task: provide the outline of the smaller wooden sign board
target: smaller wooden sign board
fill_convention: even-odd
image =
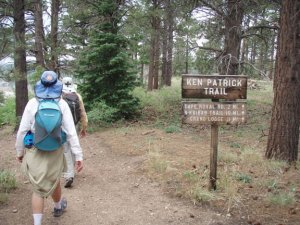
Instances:
[[[218,124],[216,125],[223,124],[233,125],[238,124],[242,124],[246,122],[246,107],[245,102],[196,102],[182,101],[182,122],[188,124]]]

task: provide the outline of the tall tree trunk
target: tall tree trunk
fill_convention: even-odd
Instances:
[[[144,65],[146,64],[142,63],[141,66],[140,80],[141,84],[143,84],[144,80]]]
[[[168,50],[167,52],[168,40],[168,33],[167,31],[168,27],[167,20],[165,17],[163,20],[162,38],[162,67],[161,72],[162,70],[161,79],[161,86],[165,85],[166,84],[167,68],[167,56]],[[166,5],[165,7],[167,7]]]
[[[28,100],[27,74],[26,61],[26,53],[25,30],[25,19],[24,12],[25,4],[24,0],[14,0],[13,2],[14,6],[13,10],[14,18],[14,31],[13,29],[15,40],[14,60],[15,74],[15,81],[16,103],[16,116],[19,122],[24,110]]]
[[[265,69],[265,65],[266,61],[265,60],[265,56],[267,53],[267,47],[266,47],[264,42],[262,42],[261,44],[260,42],[259,58],[259,64],[260,78],[264,78],[263,77],[262,75],[264,74]]]
[[[270,59],[269,74],[269,79],[271,80],[273,79],[274,65],[275,65],[274,60],[275,49],[276,35],[274,31],[274,35],[273,33],[271,43]]]
[[[186,38],[185,53],[185,74],[188,74],[189,72],[189,36],[187,33]]]
[[[160,56],[160,37],[159,33],[160,27],[160,20],[161,19],[157,18],[155,30],[155,47],[154,64],[154,68],[153,73],[154,71],[153,78],[153,89],[158,89],[159,81],[159,74]]]
[[[282,2],[280,26],[280,32],[279,49],[277,58],[278,62],[276,64],[274,88],[274,101],[272,111],[271,124],[268,137],[267,149],[265,154],[266,158],[272,158],[289,161],[290,162],[296,161],[298,157],[298,143],[299,137],[300,113],[300,59],[299,55],[300,49],[300,0],[290,1],[286,0]]]
[[[173,19],[174,21],[173,14],[173,8],[171,0],[165,0],[164,2],[165,10],[164,25],[162,33],[162,63],[162,85],[167,86],[171,86],[172,72],[172,67],[173,47],[173,28],[174,24]]]
[[[160,37],[159,33],[160,31],[160,19],[156,12],[153,16],[152,14],[151,23],[152,30],[151,34],[150,61],[149,67],[148,84],[148,90],[157,89],[158,89],[159,66],[160,46],[160,41],[159,43]],[[157,10],[159,8],[160,2],[157,0],[152,0],[153,7],[153,11]]]
[[[251,45],[251,49],[250,62],[251,64],[255,65],[256,61],[257,49],[257,44],[256,40],[253,40]]]
[[[241,44],[242,46],[240,56],[241,54],[241,63],[242,61],[241,69],[242,74],[245,70],[245,63],[248,63],[249,59],[248,61],[249,47],[249,43],[247,39],[248,38],[244,38],[243,40],[242,38]],[[250,16],[248,16],[246,20],[244,25],[244,29],[248,29],[250,24]]]
[[[165,81],[165,85],[167,86],[171,86],[171,83],[173,71],[173,45],[174,39],[173,41],[174,22],[174,7],[171,0],[168,0],[167,17],[167,23],[168,25],[167,30],[167,35],[168,39],[167,44],[167,60]]]
[[[51,56],[50,69],[54,71],[59,74],[58,55],[58,21],[60,5],[60,0],[52,0],[51,9],[51,35],[50,33],[51,41]]]
[[[44,68],[46,68],[45,64],[44,53],[44,37],[43,18],[43,4],[42,0],[36,0],[34,4],[34,11],[35,31],[35,48],[36,64],[41,66]]]
[[[238,0],[227,0],[227,5],[228,13],[225,18],[225,29],[224,52],[221,56],[221,62],[220,74],[227,74],[234,75],[238,74],[239,60],[239,54],[241,42],[241,29],[243,16],[243,12],[242,1]]]
[[[149,56],[150,60],[149,66],[148,79],[148,91],[152,91],[153,89],[154,70],[155,53],[155,43],[154,36],[154,32],[152,29],[150,44],[150,58]]]
[[[243,66],[244,64],[247,60],[247,52],[248,54],[247,49],[248,42],[247,44],[247,39],[243,39],[242,42],[241,55],[242,68],[241,69],[242,73],[244,70],[244,66]]]

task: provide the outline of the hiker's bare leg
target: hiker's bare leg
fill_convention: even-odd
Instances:
[[[60,183],[59,181],[53,193],[52,192],[52,196],[51,196],[54,202],[55,203],[59,202],[61,199],[61,188]]]
[[[32,210],[33,214],[43,214],[44,204],[44,198],[35,193],[33,193],[32,196]]]
[[[59,182],[56,187],[52,195],[52,198],[54,202],[54,207],[53,216],[56,217],[60,217],[63,213],[67,206],[67,200],[64,198],[62,198],[61,191],[61,189],[60,182]]]
[[[34,223],[34,225],[41,225],[43,215],[44,203],[44,198],[40,196],[37,194],[33,193],[32,196],[32,208]]]

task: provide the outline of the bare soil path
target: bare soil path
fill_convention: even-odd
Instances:
[[[51,213],[53,205],[51,199],[47,199],[43,221],[43,225],[101,225],[164,225],[168,224],[179,225],[241,225],[247,223],[234,221],[234,219],[219,214],[209,209],[193,205],[192,202],[183,200],[176,198],[171,198],[164,194],[159,184],[152,181],[140,174],[136,173],[136,171],[145,159],[141,156],[132,156],[120,155],[113,152],[103,139],[100,133],[94,133],[81,140],[81,144],[84,150],[84,170],[76,176],[73,188],[69,189],[63,188],[63,194],[68,200],[68,206],[67,210],[63,216],[59,218],[54,218]],[[15,161],[14,142],[16,137],[4,131],[0,131],[1,137],[0,144],[1,148],[0,155],[1,168],[8,169],[16,173],[17,179],[19,183],[18,189],[10,193],[8,203],[4,205],[0,205],[0,225],[29,225],[33,224],[32,220],[30,199],[31,195],[30,185],[20,171],[20,165]]]

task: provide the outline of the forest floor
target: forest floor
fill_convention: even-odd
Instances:
[[[292,206],[284,207],[276,205],[266,204],[261,197],[263,191],[255,188],[255,184],[246,184],[237,191],[245,197],[232,201],[231,208],[226,204],[222,204],[217,200],[206,203],[201,203],[191,200],[180,192],[180,186],[174,175],[179,169],[171,163],[179,162],[187,168],[194,169],[201,166],[206,167],[209,163],[209,152],[210,140],[208,131],[202,131],[205,138],[201,138],[194,133],[188,132],[166,133],[160,129],[134,124],[129,127],[117,128],[112,128],[95,132],[82,139],[81,144],[84,151],[84,170],[76,176],[73,187],[69,189],[63,188],[63,195],[68,199],[68,206],[66,212],[59,218],[52,217],[53,204],[50,198],[46,200],[43,225],[134,225],[165,225],[169,224],[180,225],[242,225],[246,224],[267,225],[299,225],[300,217],[299,201],[295,202]],[[10,128],[0,129],[0,144],[1,148],[0,155],[0,169],[9,170],[16,174],[18,188],[10,192],[8,200],[5,204],[0,205],[0,225],[33,225],[31,210],[31,192],[30,185],[20,170],[20,165],[15,159],[15,152],[14,148],[15,138]],[[157,172],[164,164],[161,155],[168,155],[168,165],[164,172],[164,177]],[[299,172],[295,170],[289,170],[287,176],[291,179],[299,180]],[[224,137],[219,142],[223,142],[228,137]],[[218,166],[224,167],[222,160]]]

